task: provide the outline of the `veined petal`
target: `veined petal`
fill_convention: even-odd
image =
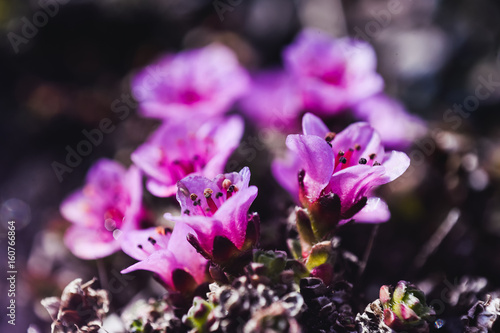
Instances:
[[[303,116],[302,121],[302,126],[303,134],[306,135],[313,135],[317,136],[324,139],[325,135],[329,132],[329,130],[322,120],[318,117],[310,113],[307,113]]]
[[[324,191],[327,193],[336,193],[340,198],[343,213],[363,197],[367,195],[368,191],[373,187],[387,183],[389,180],[384,175],[385,169],[381,166],[356,165],[345,169],[338,172],[333,175],[327,189]]]
[[[165,232],[159,233],[158,227],[154,228],[150,228],[142,230],[125,231],[119,240],[123,251],[124,252],[131,257],[137,260],[143,260],[153,253],[161,249],[166,249],[169,243],[171,236],[171,232]]]
[[[254,186],[250,186],[249,188],[239,191],[225,202],[213,216],[221,222],[224,235],[240,250],[245,240],[248,221],[248,211],[251,205],[257,196],[259,190]]]
[[[334,169],[334,153],[326,141],[319,137],[311,135],[288,135],[286,142],[288,148],[298,155],[304,166],[305,174],[304,183],[307,197],[312,201],[318,198],[321,192],[329,182]]]
[[[188,234],[195,234],[195,232],[188,224],[181,222],[177,222],[172,233],[168,244],[167,249],[173,253],[178,263],[182,264],[185,270],[193,276],[198,283],[203,282],[207,260],[200,255],[192,245],[188,242],[187,237]]]
[[[195,233],[194,236],[197,238],[200,245],[207,253],[211,254],[213,250],[213,244],[215,236],[225,236],[221,222],[214,217],[198,216],[169,216],[164,216],[178,222],[183,222],[193,229]]]
[[[392,181],[397,178],[401,176],[408,168],[410,164],[410,159],[404,152],[394,151],[390,151],[392,152],[386,153],[384,161],[382,165],[385,169],[385,175],[388,179],[388,182]]]
[[[174,270],[178,268],[182,268],[182,264],[178,263],[173,253],[167,250],[162,250],[153,253],[144,260],[140,261],[133,265],[121,271],[122,275],[128,273],[138,270],[145,270],[153,272],[159,275],[169,288],[174,289],[174,285],[172,279],[172,274]]]

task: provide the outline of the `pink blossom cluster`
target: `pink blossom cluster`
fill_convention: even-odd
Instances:
[[[393,147],[407,147],[411,142],[425,134],[425,124],[420,118],[407,112],[401,103],[384,94],[384,81],[376,71],[377,62],[375,52],[368,43],[350,38],[335,39],[320,30],[306,29],[299,34],[294,42],[283,51],[283,68],[264,71],[254,74],[249,92],[241,99],[240,104],[244,112],[260,126],[270,127],[290,133],[294,131],[295,126],[304,112],[309,112],[322,117],[331,117],[348,110],[359,120],[366,121],[379,132],[383,143]],[[398,122],[398,129],[393,129],[393,122]]]
[[[139,110],[142,115],[159,119],[161,124],[145,143],[138,147],[131,155],[132,165],[128,171],[117,162],[102,159],[89,171],[85,186],[67,198],[61,206],[61,214],[72,223],[65,236],[67,246],[77,256],[84,259],[94,259],[109,255],[121,249],[139,262],[122,271],[148,270],[154,272],[169,290],[192,291],[200,284],[211,279],[207,267],[210,262],[227,272],[258,243],[260,228],[258,214],[248,212],[258,193],[257,186],[250,186],[250,170],[246,166],[238,172],[223,173],[230,156],[238,146],[244,131],[243,117],[237,115],[226,115],[237,101],[249,116],[267,122],[277,109],[283,123],[292,124],[305,109],[322,116],[334,114],[351,107],[359,117],[368,121],[352,124],[340,133],[332,133],[318,116],[306,112],[302,119],[303,134],[292,134],[285,140],[289,151],[285,159],[276,159],[271,168],[276,179],[309,215],[314,230],[322,230],[315,241],[320,241],[338,226],[351,220],[376,223],[388,221],[390,214],[387,204],[372,191],[378,186],[390,182],[400,176],[409,167],[409,159],[404,152],[385,151],[383,141],[399,146],[403,137],[414,128],[408,123],[419,123],[398,104],[382,95],[383,79],[375,72],[376,62],[375,54],[368,44],[348,39],[333,40],[313,31],[304,31],[284,53],[285,70],[256,74],[251,87],[249,76],[230,49],[219,44],[164,57],[140,71],[133,79],[132,90],[139,103]],[[169,197],[175,195],[180,207],[181,215],[166,213],[164,218],[175,223],[173,229],[145,224],[148,214],[142,202],[142,176],[146,178],[145,187],[155,197]],[[383,119],[397,117],[409,129],[395,134],[375,115],[384,112]]]

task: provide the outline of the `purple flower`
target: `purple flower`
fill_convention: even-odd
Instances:
[[[214,44],[201,49],[187,51],[174,55],[169,55],[143,69],[134,79],[132,83],[132,90],[135,97],[140,103],[140,110],[144,116],[162,119],[192,119],[192,117],[207,117],[223,114],[231,107],[232,103],[246,91],[248,84],[248,74],[239,64],[237,59],[231,50],[221,45]]]
[[[401,103],[382,94],[363,100],[353,108],[355,115],[359,118],[369,123],[380,135],[382,141],[385,145],[396,148],[406,148],[413,142],[426,134],[426,126],[424,121],[417,116],[409,114]]]
[[[125,232],[121,240],[122,248],[124,252],[135,259],[140,260],[139,262],[121,271],[122,274],[129,273],[136,270],[146,270],[151,271],[157,274],[168,290],[174,290],[183,292],[192,291],[200,284],[206,281],[206,276],[207,260],[202,257],[189,243],[186,238],[188,234],[194,233],[193,229],[179,221],[175,226],[172,232],[170,230],[160,227],[137,231]]]
[[[304,100],[305,107],[312,111],[325,114],[333,114],[353,105],[363,99],[380,92],[384,85],[383,80],[376,72],[376,56],[370,45],[364,42],[347,38],[337,39],[330,38],[320,31],[314,30],[305,30],[297,37],[295,42],[285,50],[283,56],[286,68],[295,76],[300,85]]]
[[[171,122],[164,124],[150,137],[148,141],[137,149],[131,156],[132,161],[148,176],[147,187],[152,194],[161,197],[172,196],[177,191],[176,183],[185,177],[194,173],[209,177],[213,177],[223,171],[227,159],[238,145],[244,130],[244,125],[242,119],[236,115],[223,120],[218,119],[202,122],[195,118],[185,122]]]
[[[255,186],[249,186],[250,172],[246,166],[238,173],[229,173],[219,175],[212,180],[204,177],[193,175],[179,181],[178,186],[177,199],[181,206],[182,216],[173,216],[167,213],[164,218],[176,221],[181,221],[189,225],[195,232],[188,237],[189,242],[205,257],[223,266],[228,262],[251,249],[256,244],[259,233],[259,220],[257,214],[248,214],[248,210],[255,199],[258,191]]]
[[[273,128],[283,132],[287,132],[295,129],[299,116],[300,112],[303,108],[303,102],[296,82],[293,77],[283,70],[275,70],[256,74],[253,78],[252,86],[248,93],[240,100],[240,105],[243,111],[262,128]]]
[[[142,203],[142,186],[140,173],[136,167],[132,166],[128,171],[120,164],[111,160],[101,159],[88,172],[85,186],[71,195],[62,203],[60,210],[63,217],[74,224],[67,231],[64,238],[66,245],[74,255],[83,259],[95,259],[107,256],[120,249],[119,238],[121,232],[137,229],[144,214]]]
[[[325,231],[333,229],[337,223],[343,224],[352,219],[361,222],[386,222],[390,216],[387,205],[382,199],[373,196],[371,192],[374,187],[390,182],[400,176],[408,167],[410,162],[407,155],[398,151],[385,152],[378,134],[366,123],[360,122],[351,125],[338,134],[332,133],[318,117],[308,113],[303,118],[303,135],[289,135],[285,143],[292,153],[285,161],[276,161],[273,165],[273,172],[278,182],[294,196],[308,211],[314,227]]]

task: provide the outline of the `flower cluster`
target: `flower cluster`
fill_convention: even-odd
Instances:
[[[283,51],[284,69],[275,69],[255,74],[249,91],[240,102],[242,108],[250,118],[254,119],[260,126],[276,128],[282,131],[292,131],[303,110],[325,117],[336,115],[347,110],[352,110],[354,116],[361,120],[366,121],[380,133],[382,142],[393,147],[406,147],[414,140],[424,135],[426,130],[423,120],[414,115],[410,115],[401,104],[383,93],[384,81],[376,71],[376,55],[369,43],[349,38],[333,39],[320,30],[306,29],[299,34],[294,42]],[[392,126],[396,120],[399,125],[395,131]]]
[[[390,217],[388,204],[374,192],[376,188],[401,176],[411,162],[405,152],[385,150],[383,141],[397,146],[422,134],[418,128],[410,125],[401,132],[392,131],[373,114],[380,109],[390,117],[395,113],[401,122],[420,124],[418,119],[407,114],[401,105],[381,94],[384,82],[376,70],[376,55],[367,43],[344,39],[335,40],[307,29],[283,53],[285,70],[257,73],[251,87],[249,76],[230,49],[218,44],[167,56],[137,73],[132,82],[132,89],[142,115],[160,120],[159,126],[150,137],[131,154],[132,166],[127,170],[116,162],[101,160],[88,172],[86,185],[66,200],[61,207],[61,215],[74,224],[66,233],[67,247],[83,260],[105,257],[120,249],[138,262],[120,272],[125,274],[140,270],[151,271],[168,292],[164,301],[150,304],[148,312],[126,321],[133,331],[159,331],[163,327],[174,327],[178,331],[207,332],[259,331],[300,332],[305,325],[323,331],[332,329],[353,332],[356,328],[354,308],[350,301],[352,285],[342,280],[353,277],[348,272],[350,266],[361,269],[356,256],[340,248],[336,233],[338,228],[350,221],[374,223],[387,222]],[[236,104],[264,123],[269,120],[268,109],[285,127],[287,155],[267,166],[277,181],[295,201],[295,227],[300,237],[288,242],[295,259],[289,259],[284,251],[263,251],[257,249],[261,230],[259,215],[250,210],[259,192],[257,186],[250,185],[251,169],[245,166],[238,172],[224,172],[229,158],[237,148],[244,133],[243,116],[225,114]],[[175,196],[181,214],[155,208],[157,225],[145,223],[155,213],[147,211],[142,202],[142,180],[144,176],[146,190],[154,196],[164,198]],[[319,116],[330,116],[349,108],[367,122],[355,122],[338,133],[332,133]],[[396,314],[393,321],[407,319],[404,304],[396,308],[390,303],[384,303],[384,312]],[[302,111],[311,111],[302,116],[302,134],[289,134]],[[316,323],[315,316],[320,313],[325,319]],[[247,324],[237,323],[237,318],[246,318]],[[211,291],[205,299],[201,296],[209,287]],[[164,311],[159,316],[151,315],[155,311]]]

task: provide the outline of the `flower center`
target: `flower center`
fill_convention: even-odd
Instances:
[[[217,212],[218,208],[228,199],[235,193],[239,190],[237,186],[232,183],[229,179],[225,179],[222,183],[222,189],[215,193],[214,190],[210,188],[206,188],[203,192],[204,202],[197,194],[193,193],[190,194],[189,197],[193,202],[193,206],[197,209],[197,215],[211,216]],[[187,215],[191,214],[191,210],[187,209],[182,212]]]

